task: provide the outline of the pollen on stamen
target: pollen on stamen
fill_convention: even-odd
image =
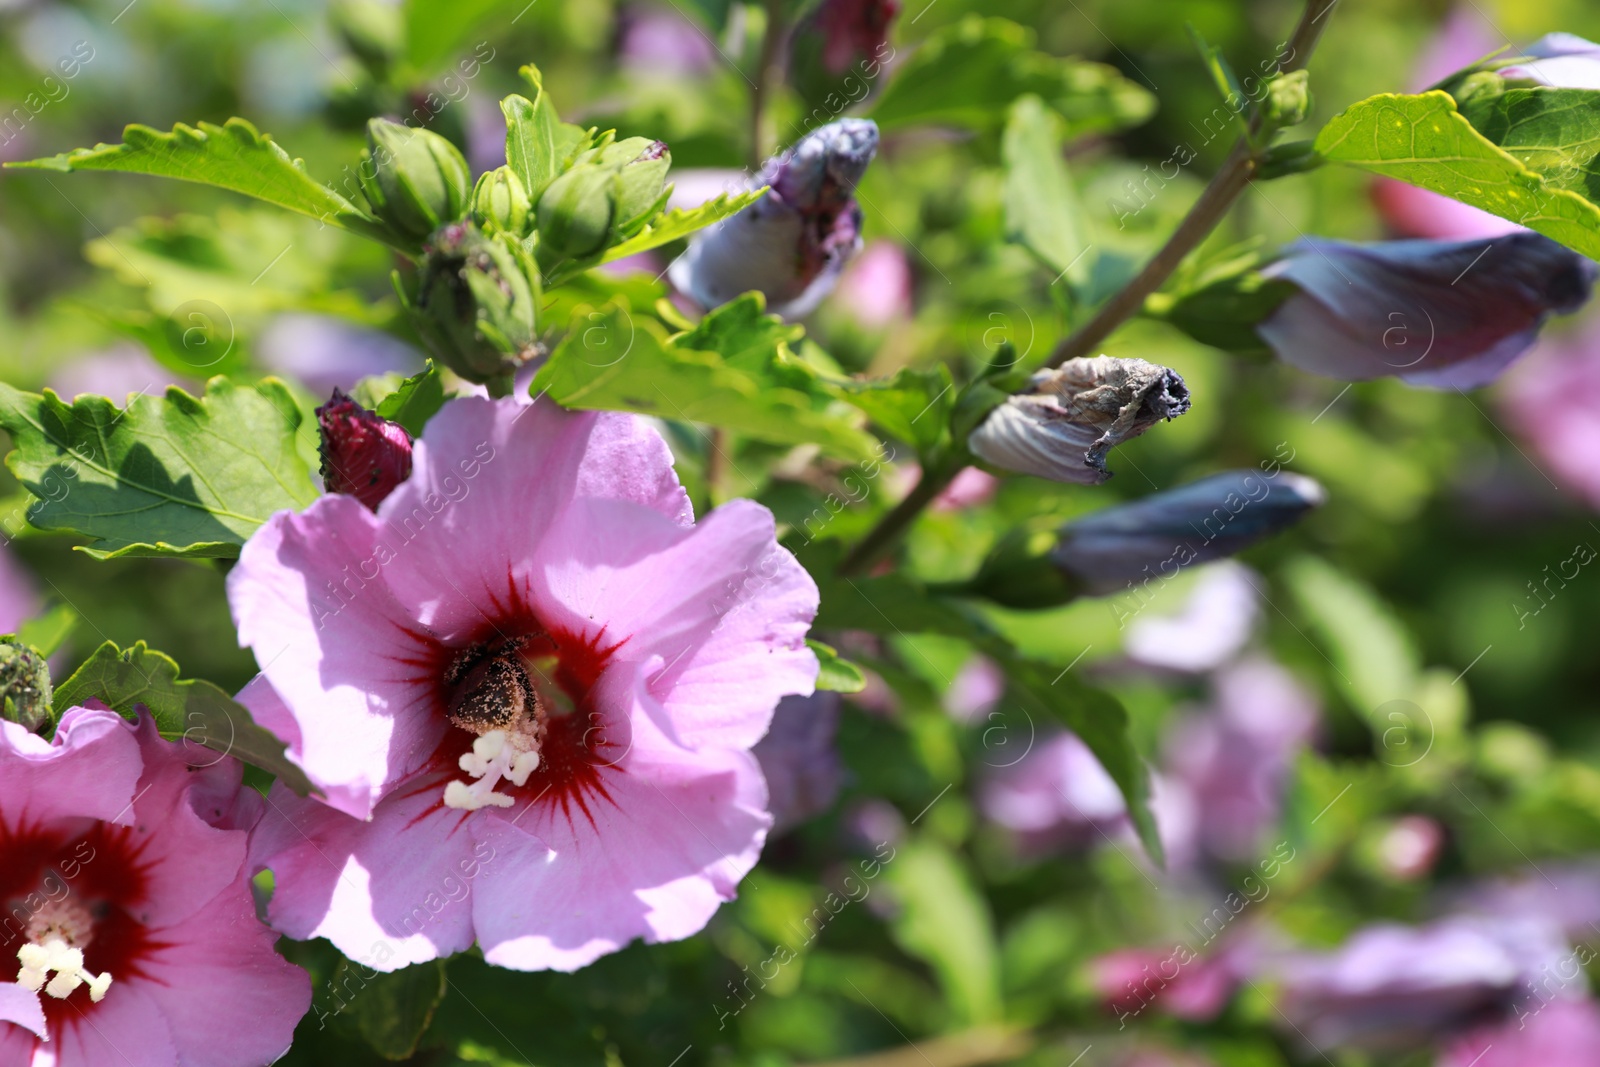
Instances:
[[[33,915],[25,932],[28,940],[18,949],[17,957],[21,966],[16,980],[19,985],[32,992],[41,992],[58,999],[65,999],[81,985],[87,985],[92,1002],[99,1002],[106,994],[113,977],[108,972],[97,975],[85,970],[83,949],[92,937],[93,920],[87,909],[71,901],[51,902]]]
[[[515,799],[495,789],[503,779],[520,788],[540,765],[540,743],[544,730],[545,711],[528,678],[520,656],[521,642],[507,642],[495,650],[476,645],[462,652],[446,673],[446,681],[454,684],[448,715],[453,724],[478,735],[470,751],[460,755],[458,766],[476,781],[447,783],[443,798],[445,806],[470,812],[486,806],[511,807]]]

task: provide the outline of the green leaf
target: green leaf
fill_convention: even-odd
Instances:
[[[617,308],[589,315],[587,328],[576,329],[555,351],[532,383],[533,392],[547,391],[556,402],[573,408],[635,411],[664,418],[720,426],[761,440],[782,444],[815,443],[850,460],[866,460],[878,455],[876,439],[853,424],[859,417],[837,401],[816,373],[792,355],[785,341],[793,327],[772,325],[762,346],[751,347],[750,316],[763,317],[761,296],[752,292],[710,313],[695,330],[669,338],[657,323]],[[727,344],[729,353],[699,349],[698,344]]]
[[[543,89],[542,78],[537,68],[530,65],[521,69],[536,89],[534,101],[515,94],[503,98],[500,105],[507,123],[506,148],[507,164],[522,182],[531,203],[536,204],[541,194],[562,169],[556,146],[557,129],[560,122],[549,96]]]
[[[1366,718],[1389,701],[1412,698],[1416,694],[1422,671],[1421,659],[1407,631],[1372,590],[1318,558],[1308,556],[1295,559],[1284,572],[1290,590],[1300,608],[1328,644],[1337,673],[1352,687],[1355,707]]]
[[[225,188],[366,236],[386,241],[387,230],[342,196],[307,175],[302,160],[292,159],[281,147],[243,118],[230,118],[222,127],[205,121],[194,127],[179,123],[168,133],[135,123],[124,128],[124,143],[77,150],[42,159],[5,165],[59,171],[118,171],[166,177]]]
[[[444,961],[435,960],[384,973],[347,959],[340,962],[328,985],[338,991],[337,1017],[346,1031],[353,1031],[386,1060],[405,1060],[415,1052],[448,988]]]
[[[686,237],[697,231],[735,214],[759,199],[767,191],[765,186],[755,191],[735,194],[725,193],[693,209],[676,209],[660,214],[630,239],[607,250],[601,258],[600,263],[609,263]]]
[[[916,124],[948,124],[983,130],[995,128],[1006,106],[1022,94],[1035,93],[1064,117],[1066,138],[1134,126],[1148,119],[1155,109],[1155,97],[1111,67],[1081,60],[1060,58],[1033,50],[1035,35],[1031,30],[1005,19],[970,15],[934,34],[899,67],[869,114],[885,131]]]
[[[1192,23],[1186,23],[1186,29],[1223,101],[1233,112],[1235,124],[1241,134],[1249,135],[1249,124],[1243,114],[1246,98],[1237,76],[1219,49],[1209,44]]]
[[[1600,259],[1600,209],[1574,192],[1551,183],[1479,132],[1459,112],[1448,93],[1432,91],[1418,95],[1382,94],[1357,103],[1333,119],[1318,135],[1315,148],[1324,158],[1394,178],[1434,191],[1529,227],[1592,258]]]
[[[1481,94],[1460,105],[1462,115],[1484,136],[1532,171],[1541,175],[1548,186],[1569,190],[1594,202],[1600,198],[1600,90],[1543,87],[1511,89],[1499,94]]]
[[[79,614],[71,605],[64,603],[56,605],[42,613],[24,621],[18,627],[16,635],[20,641],[36,650],[45,657],[53,655],[65,644],[80,620]]]
[[[443,405],[446,400],[442,375],[437,366],[430,360],[425,370],[401,382],[395,391],[380,401],[374,411],[381,417],[400,424],[414,438],[421,436],[426,423]]]
[[[895,940],[906,952],[928,964],[937,977],[955,1022],[967,1025],[998,1020],[1002,1013],[998,952],[992,915],[972,878],[952,853],[925,837],[898,845],[894,858],[885,864],[884,872],[894,890],[899,909],[890,926]]]
[[[528,6],[527,0],[454,0],[450,3],[439,3],[435,0],[405,0],[404,13],[406,63],[415,82],[420,83],[446,67],[456,54],[467,52],[467,47],[498,14],[504,18],[506,24],[498,28],[500,34],[509,28],[519,12]],[[471,51],[472,58],[463,58],[462,75],[470,78],[465,63],[477,68],[479,59],[486,63],[496,55],[492,47],[488,56],[483,56],[481,50],[488,43],[481,40],[476,49]]]
[[[108,640],[81,666],[55,689],[54,708],[61,711],[96,699],[131,719],[141,706],[149,710],[163,738],[188,741],[234,757],[273,774],[302,797],[314,788],[300,768],[287,759],[284,743],[253,721],[248,710],[215,685],[205,680],[179,680],[179,666],[167,655],[147,648],[142,641],[125,650]]]
[[[839,381],[834,384],[838,395],[867,414],[870,420],[885,432],[912,445],[925,454],[939,445],[944,438],[957,397],[949,369],[942,364],[935,368],[924,370],[903,368],[890,378]]]
[[[173,386],[163,396],[135,395],[123,411],[101,396],[81,396],[70,406],[48,390],[41,397],[0,383],[0,426],[11,434],[16,449],[6,459],[7,466],[37,499],[28,511],[29,522],[40,529],[83,534],[95,540],[82,549],[98,558],[125,556],[236,557],[243,542],[277,510],[303,508],[317,496],[307,463],[295,445],[302,414],[285,385],[270,378],[251,386],[216,377],[201,400]]]
[[[1004,167],[1004,203],[1007,239],[1024,245],[1045,264],[1056,278],[1069,274],[1072,287],[1080,291],[1088,282],[1093,264],[1087,253],[1092,246],[1078,224],[1083,215],[1061,148],[1060,121],[1036,95],[1019,97],[1010,110],[1002,142],[1002,159]]]
[[[861,668],[854,663],[839,656],[833,647],[808,638],[807,644],[818,657],[820,668],[816,684],[816,689],[845,693],[857,693],[865,688],[866,680]]]

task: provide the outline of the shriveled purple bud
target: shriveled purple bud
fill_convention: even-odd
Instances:
[[[399,424],[387,420],[364,408],[336,387],[329,402],[316,409],[320,431],[321,474],[327,491],[354,496],[374,512],[391,491],[410,475],[412,467],[412,440]]]
[[[1362,380],[1395,374],[1408,383],[1441,388],[1473,388],[1490,382],[1532,345],[1548,315],[1575,311],[1589,298],[1597,272],[1596,264],[1541,235],[1523,231],[1491,239],[1455,242],[1414,240],[1361,244],[1315,239],[1298,242],[1262,274],[1294,283],[1300,289],[1257,326],[1258,333],[1281,359],[1304,370],[1342,380]]]
[[[818,692],[810,696],[785,696],[776,707],[768,733],[753,748],[767,782],[775,833],[792,827],[832,807],[842,785],[843,769],[835,743],[840,715],[840,700],[836,693]]]
[[[1298,521],[1308,510],[1323,503],[1326,493],[1316,480],[1286,471],[1246,469],[1225,472],[1130,503],[1104,509],[1064,525],[1050,559],[1095,594],[1109,593],[1136,583],[1169,579],[1189,565],[1234,554]]]
[[[993,410],[969,437],[968,446],[973,454],[997,467],[1061,482],[1096,485],[1112,477],[1104,461],[1109,449],[1141,434],[1160,421],[1173,419],[1190,409],[1189,391],[1176,371],[1142,360],[1100,356],[1069,360],[1058,368],[1036,372],[1027,388]]]
[[[751,290],[764,293],[771,312],[791,321],[808,315],[833,287],[847,262],[861,247],[862,212],[852,193],[878,149],[877,124],[865,119],[841,119],[812,132],[786,152],[770,159],[749,187],[771,186],[766,195],[739,213],[701,232],[673,265],[669,275],[674,285],[707,309],[720,306]]]

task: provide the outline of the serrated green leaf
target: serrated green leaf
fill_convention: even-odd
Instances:
[[[1060,122],[1039,97],[1029,94],[1018,99],[1010,109],[1002,142],[1002,159],[1004,167],[1004,203],[1007,239],[1024,245],[1045,264],[1055,278],[1067,275],[1072,287],[1080,291],[1088,282],[1093,264],[1088,242],[1079,223],[1084,216],[1061,149]]]
[[[286,758],[284,743],[254,722],[247,709],[214,684],[203,680],[179,680],[179,667],[168,655],[148,648],[142,641],[125,650],[107,640],[67,679],[55,687],[53,706],[57,713],[95,699],[132,719],[140,706],[148,709],[164,739],[188,741],[234,757],[273,774],[302,797],[314,789],[302,770]]]
[[[818,658],[820,667],[816,685],[816,689],[846,693],[862,692],[866,684],[866,679],[859,666],[839,656],[834,648],[821,642],[808,639],[807,644]]]
[[[1531,170],[1541,175],[1549,186],[1569,190],[1593,202],[1600,198],[1600,90],[1533,87],[1477,96],[1460,106],[1461,114],[1485,137]]]
[[[291,158],[281,147],[243,118],[230,118],[223,126],[201,121],[197,127],[179,123],[169,133],[136,124],[125,127],[123,144],[106,144],[7,166],[61,171],[117,171],[165,177],[225,188],[369,237],[389,242],[387,230],[342,196],[309,176],[301,160]]]
[[[1001,1015],[999,960],[992,915],[981,893],[955,855],[927,838],[898,844],[894,858],[883,867],[900,907],[889,925],[894,938],[904,950],[928,964],[938,979],[948,1007],[957,1023],[968,1024],[996,1021]]]
[[[609,263],[687,237],[695,232],[739,212],[760,198],[767,191],[765,186],[755,191],[735,194],[725,193],[695,208],[670,210],[658,216],[630,239],[607,250],[601,258],[600,263]]]
[[[344,1031],[352,1031],[386,1060],[405,1060],[415,1052],[448,988],[444,962],[437,960],[409,966],[393,972],[370,970],[351,960],[341,960],[328,985],[336,991],[335,1016]]]
[[[747,321],[752,314],[763,318],[761,294],[751,293],[711,312],[695,330],[668,338],[658,323],[616,308],[590,315],[587,327],[575,330],[553,353],[532,384],[533,392],[546,392],[560,404],[573,408],[634,411],[664,418],[720,426],[760,440],[783,444],[815,443],[849,460],[865,460],[877,455],[876,439],[854,425],[855,413],[835,399],[825,382],[791,354],[784,340],[793,327],[773,326],[763,348],[752,348],[749,343],[756,332]],[[695,344],[728,344],[737,365],[721,352],[699,349]]]
[[[1592,258],[1600,259],[1600,208],[1573,191],[1553,185],[1480,133],[1458,112],[1454,100],[1445,92],[1431,91],[1418,95],[1382,94],[1357,103],[1329,122],[1316,138],[1316,150],[1327,160],[1344,163],[1428,189],[1522,224]]]
[[[916,124],[950,124],[984,131],[996,127],[1010,102],[1027,93],[1037,94],[1065,119],[1065,138],[1137,125],[1155,113],[1155,97],[1111,67],[1076,59],[1065,59],[1033,50],[1035,35],[1031,30],[1005,19],[971,15],[935,33],[896,69],[893,76],[869,114],[885,131]]]
[[[271,378],[249,386],[216,377],[202,399],[174,387],[161,396],[135,395],[123,411],[102,397],[82,396],[70,405],[48,391],[40,397],[0,383],[0,426],[11,434],[15,449],[6,459],[7,466],[37,499],[28,512],[29,521],[40,529],[83,534],[95,540],[83,549],[98,558],[132,555],[232,558],[252,533],[277,510],[303,508],[317,496],[308,465],[295,444],[303,416],[285,385]]]
[[[430,360],[425,370],[400,382],[395,391],[378,402],[374,411],[381,417],[400,424],[414,438],[421,436],[426,423],[443,405],[446,400],[442,375],[437,366]]]
[[[926,370],[903,368],[890,378],[842,381],[834,384],[838,396],[865,412],[868,418],[885,432],[912,445],[924,453],[936,447],[944,438],[957,397],[949,369],[942,364],[935,368]]]

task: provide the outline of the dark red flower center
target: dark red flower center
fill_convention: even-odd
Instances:
[[[145,895],[147,873],[127,827],[85,819],[65,824],[0,831],[0,968],[0,980],[14,981],[23,970],[24,945],[47,947],[54,943],[82,952],[82,972],[121,981],[148,976],[141,967],[161,945],[131,911]],[[48,993],[41,998],[50,1033],[95,1007],[88,983],[78,985],[63,997]],[[104,995],[115,996],[114,983]]]

